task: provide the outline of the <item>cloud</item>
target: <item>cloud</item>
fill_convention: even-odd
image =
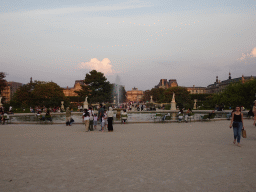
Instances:
[[[96,58],[91,59],[89,62],[83,62],[78,65],[78,68],[81,69],[85,69],[94,70],[104,73],[105,75],[108,74],[113,74],[113,72],[114,72],[112,68],[113,66],[111,65],[111,61],[107,58],[105,58],[101,61],[100,61]]]
[[[26,11],[16,12],[6,13],[9,14],[15,14],[15,13],[23,15],[54,15],[69,14],[81,12],[93,12],[112,11],[116,11],[121,10],[132,9],[148,7],[152,7],[154,5],[150,3],[148,3],[137,1],[129,1],[125,3],[114,4],[109,6],[109,5],[103,6],[105,5],[99,6],[86,6],[76,7],[78,6],[60,8],[46,9],[37,9]]]
[[[248,54],[242,53],[242,58],[241,56],[238,60],[242,61],[243,60],[250,59],[248,58],[256,57],[256,47],[254,47],[249,55],[249,53],[246,53]]]

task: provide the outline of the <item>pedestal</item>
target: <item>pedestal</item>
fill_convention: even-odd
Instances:
[[[88,109],[88,102],[84,102],[83,107],[83,109]]]
[[[171,110],[176,110],[176,102],[171,102]]]

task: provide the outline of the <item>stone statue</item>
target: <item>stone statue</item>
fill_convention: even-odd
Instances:
[[[174,101],[175,103],[175,93],[173,91],[172,103]]]
[[[83,109],[88,109],[88,100],[87,102],[88,97],[86,95],[85,102],[83,104]]]
[[[65,110],[64,107],[64,101],[61,101],[61,110],[64,111]]]
[[[197,99],[194,99],[194,104],[193,109],[197,109]]]
[[[173,95],[171,103],[171,110],[177,110],[176,106],[175,97],[175,93],[173,93]]]
[[[150,96],[150,103],[153,103],[153,96]]]

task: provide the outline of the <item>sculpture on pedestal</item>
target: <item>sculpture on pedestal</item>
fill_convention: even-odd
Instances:
[[[194,99],[194,104],[193,109],[197,109],[197,99]]]
[[[176,107],[175,97],[175,93],[173,93],[173,95],[171,103],[171,110],[177,110]]]
[[[150,103],[153,103],[153,96],[150,96]]]
[[[85,109],[88,109],[88,100],[87,102],[88,96],[87,98],[86,96],[85,101],[83,105],[84,110]]]
[[[64,101],[61,101],[61,110],[64,111],[65,110],[64,107]]]

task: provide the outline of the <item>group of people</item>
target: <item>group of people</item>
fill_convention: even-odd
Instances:
[[[234,139],[233,143],[236,144],[236,142],[238,146],[241,147],[240,142],[241,138],[241,134],[242,130],[245,130],[243,119],[243,113],[240,111],[242,110],[240,106],[237,106],[233,112],[232,111],[232,116],[230,126],[228,127],[232,128],[233,126]],[[256,101],[255,101],[252,109],[254,117],[254,120],[253,125],[256,126]]]
[[[113,108],[111,107],[110,106],[108,111],[104,109],[102,103],[101,105],[100,103],[98,112],[97,114],[93,112],[92,107],[89,107],[89,109],[84,109],[82,117],[82,119],[85,125],[85,132],[94,131],[92,130],[97,129],[98,122],[99,120],[100,126],[100,131],[108,130],[108,132],[113,132]],[[72,122],[71,114],[69,107],[67,107],[66,112],[66,124],[67,126],[71,126],[71,125],[74,120]]]
[[[102,104],[100,104],[99,107],[98,114],[94,114],[92,109],[90,106],[89,109],[90,110],[84,109],[83,116],[83,120],[85,124],[85,130],[86,132],[91,131],[93,131],[93,129],[97,129],[98,120],[100,123],[100,127],[102,128],[98,131],[102,131],[102,132],[107,129],[109,133],[110,132],[113,132],[113,110],[110,106],[108,111],[104,109]]]

